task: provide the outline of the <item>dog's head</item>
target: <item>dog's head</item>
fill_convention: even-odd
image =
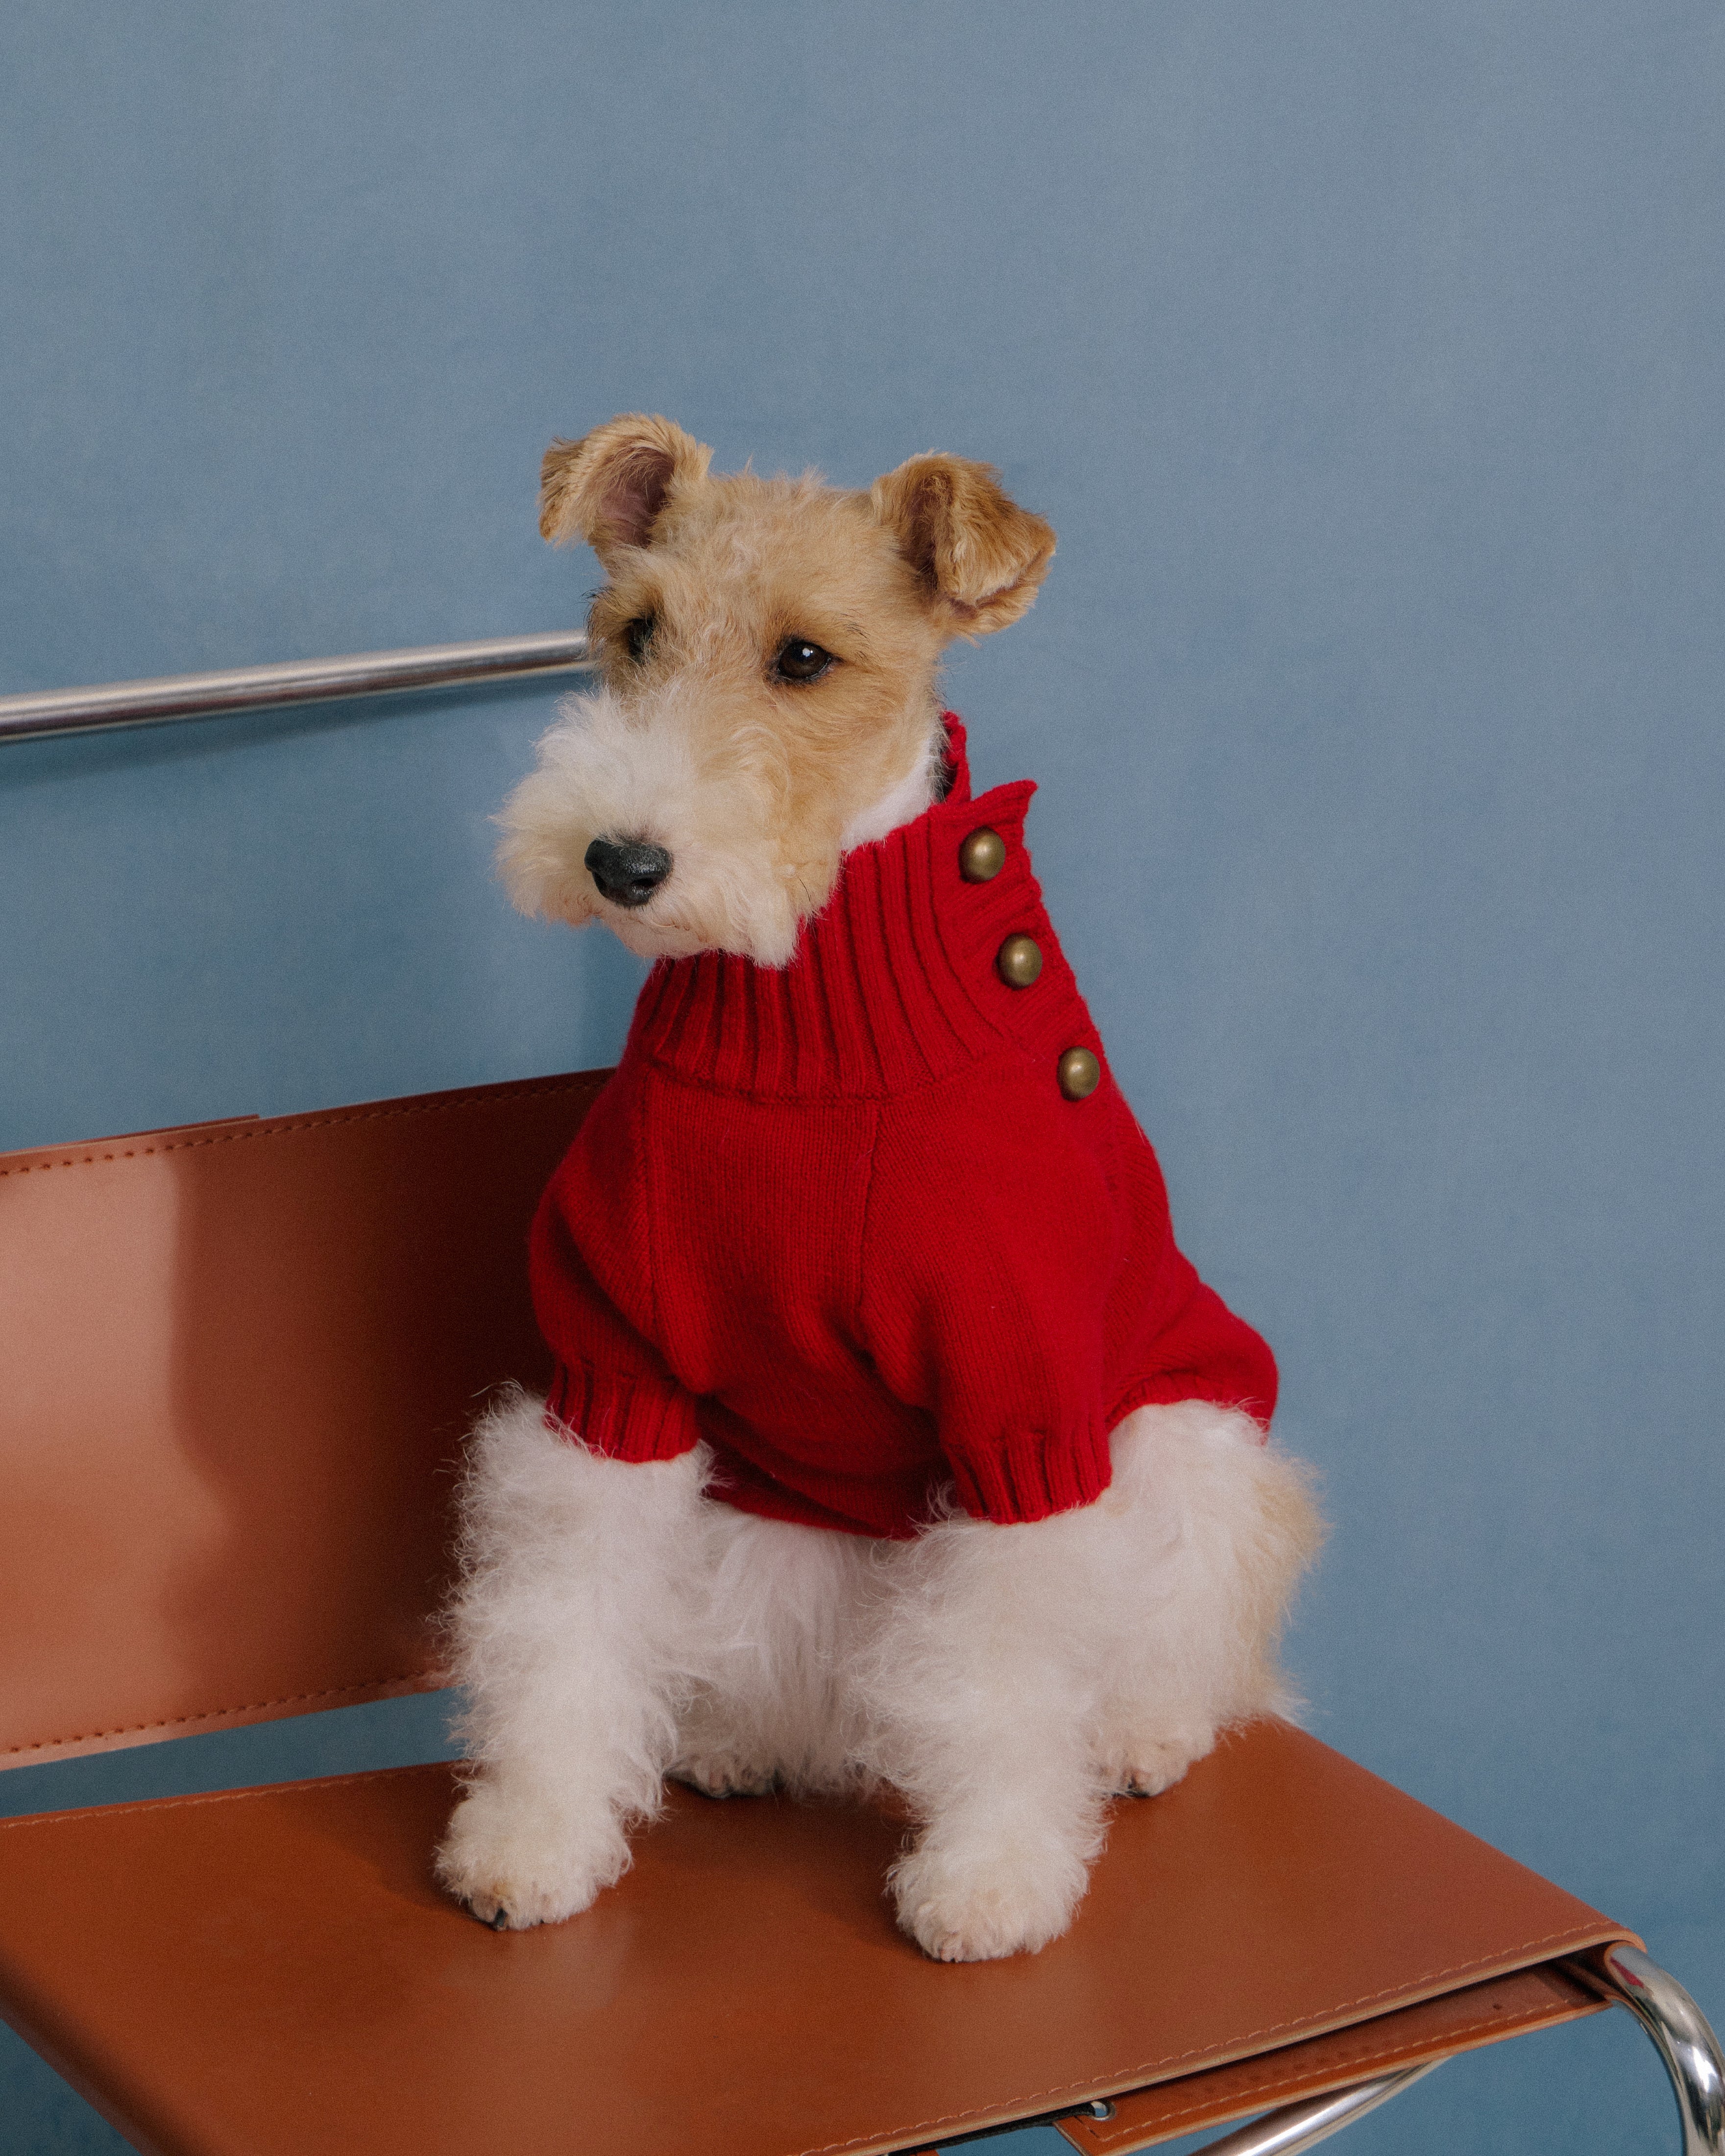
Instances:
[[[709,473],[711,452],[666,419],[629,414],[546,453],[540,529],[552,543],[590,542],[608,576],[589,615],[601,687],[569,698],[503,814],[500,866],[517,906],[578,923],[598,916],[639,954],[680,956],[716,948],[780,966],[793,954],[799,921],[825,902],[844,851],[916,816],[932,798],[942,746],[937,675],[945,645],[1006,626],[1029,607],[1055,548],[1051,527],[1007,499],[988,466],[936,453],[912,459],[863,492],[828,488],[813,474],[794,480]]]

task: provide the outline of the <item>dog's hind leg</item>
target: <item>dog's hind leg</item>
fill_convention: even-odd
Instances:
[[[1101,1543],[1097,1587],[1109,1635],[1099,1661],[1108,1675],[1091,1740],[1098,1774],[1110,1790],[1154,1796],[1179,1780],[1191,1764],[1210,1751],[1219,1729],[1265,1712],[1287,1712],[1295,1703],[1279,1668],[1277,1640],[1296,1581],[1315,1553],[1322,1532],[1302,1465],[1262,1440],[1258,1427],[1243,1415],[1197,1401],[1139,1409],[1112,1432],[1113,1481],[1096,1507]]]
[[[704,1448],[667,1461],[630,1463],[603,1457],[544,1425],[542,1402],[515,1392],[487,1414],[476,1430],[463,1513],[463,1577],[448,1616],[454,1675],[467,1695],[459,1727],[471,1764],[467,1786],[436,1859],[438,1877],[482,1920],[507,1929],[562,1920],[584,1907],[628,1866],[627,1826],[656,1812],[675,1740],[675,1714],[698,1662],[699,1597],[691,1589],[701,1549]]]
[[[1004,1526],[956,1516],[885,1556],[890,1589],[860,1667],[870,1764],[911,1799],[922,1832],[892,1874],[901,1922],[931,1955],[947,1959],[986,1958],[1039,1948],[1067,1928],[1101,1840],[1105,1799],[1127,1787],[1153,1792],[1178,1779],[1228,1723],[1286,1703],[1274,1650],[1289,1594],[1320,1533],[1301,1467],[1263,1445],[1255,1425],[1243,1415],[1190,1403],[1140,1409],[1115,1431],[1113,1485],[1094,1503],[1030,1524]]]
[[[841,1787],[848,1774],[848,1737],[836,1674],[850,1650],[870,1578],[867,1543],[846,1535],[752,1515],[715,1502],[704,1507],[706,1555],[703,1568],[705,1679],[680,1717],[674,1776],[713,1796],[757,1794],[778,1784],[800,1792]]]

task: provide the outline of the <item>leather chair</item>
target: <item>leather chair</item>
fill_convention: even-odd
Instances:
[[[138,2148],[160,2156],[254,2156],[339,2148],[431,2155],[593,2146],[637,2156],[850,2156],[942,2147],[1014,2122],[1046,2121],[1096,2156],[1252,2117],[1215,2146],[1235,2156],[1307,2148],[1460,2051],[1625,2003],[1659,2041],[1676,2089],[1686,2151],[1725,2156],[1725,2075],[1706,2022],[1625,1930],[1290,1726],[1269,1721],[1231,1738],[1163,1798],[1122,1804],[1075,1928],[1038,1956],[971,1967],[930,1964],[893,1928],[880,1880],[904,1825],[887,1810],[762,1799],[718,1806],[679,1789],[622,1884],[568,1925],[501,1936],[472,1921],[432,1885],[429,1860],[452,1799],[447,1764],[19,1818],[0,1825],[0,2011]],[[524,1235],[538,1193],[604,1075],[592,1073],[267,1121],[250,1119],[0,1158],[0,1758],[30,1763],[434,1687],[449,1502],[465,1424],[488,1386],[544,1374],[524,1288]]]

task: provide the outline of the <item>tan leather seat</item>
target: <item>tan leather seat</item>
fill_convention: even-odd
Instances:
[[[1122,1804],[1073,1932],[1038,1956],[969,1968],[931,1964],[894,1929],[880,1887],[903,1825],[879,1810],[675,1794],[622,1885],[567,1926],[499,1936],[461,1913],[431,1883],[429,1859],[451,1801],[445,1765],[24,1818],[0,1825],[0,2010],[121,2132],[159,2156],[585,2148],[731,2156],[844,2156],[931,2146],[1001,2122],[1056,2115],[1076,2147],[1117,2153],[1599,2009],[1611,1988],[1597,1957],[1630,1933],[1298,1731],[1272,1721],[1233,1737],[1163,1798]],[[382,1696],[438,1681],[429,1616],[440,1594],[454,1465],[477,1394],[542,1368],[524,1291],[523,1239],[535,1199],[603,1073],[269,1121],[234,1123],[0,1158],[0,1301],[13,1328],[0,1396],[0,1751],[17,1764]]]

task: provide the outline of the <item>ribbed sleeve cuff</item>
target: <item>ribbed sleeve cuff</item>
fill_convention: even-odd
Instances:
[[[962,1454],[949,1452],[958,1501],[968,1513],[1002,1524],[1027,1523],[1092,1502],[1110,1485],[1111,1460],[1106,1430],[1099,1419],[1085,1430],[1058,1435],[1029,1431],[1005,1434],[986,1449]]]
[[[602,1373],[583,1362],[557,1365],[547,1402],[547,1421],[565,1428],[595,1451],[622,1460],[638,1462],[672,1459],[692,1449],[699,1435],[692,1395],[655,1377]]]

